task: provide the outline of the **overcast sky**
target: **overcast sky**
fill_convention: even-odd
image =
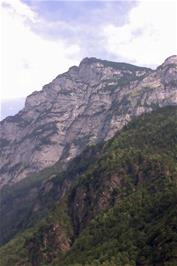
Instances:
[[[1,9],[2,17],[2,86],[1,99],[24,97],[36,90],[40,90],[44,84],[48,83],[59,74],[65,72],[71,65],[78,65],[82,58],[91,56],[114,61],[122,61],[144,66],[155,67],[160,64],[169,56],[177,53],[177,2],[168,0],[164,1],[113,1],[106,1],[102,0],[96,1],[68,1],[8,0],[2,0],[2,5]]]

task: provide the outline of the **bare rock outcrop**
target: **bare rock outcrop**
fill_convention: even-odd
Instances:
[[[128,122],[134,117],[146,112],[150,112],[158,107],[177,104],[177,56],[171,56],[160,66],[155,70],[139,67],[124,63],[117,63],[101,60],[94,58],[86,58],[77,66],[72,67],[65,73],[57,77],[50,83],[44,86],[42,90],[33,93],[27,97],[25,107],[17,115],[5,118],[0,124],[0,143],[1,148],[0,161],[0,187],[18,182],[32,173],[40,170],[52,165],[59,160],[65,163],[81,152],[87,145],[97,143],[100,141],[109,139]]]

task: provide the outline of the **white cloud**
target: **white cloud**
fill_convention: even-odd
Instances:
[[[3,0],[2,2],[2,6],[8,8],[9,8],[10,13],[15,15],[16,14],[22,17],[20,18],[22,19],[28,19],[34,21],[35,21],[36,17],[36,14],[25,4],[18,0]]]
[[[80,60],[79,56],[80,48],[77,44],[71,44],[66,46],[62,38],[55,41],[44,39],[30,30],[30,23],[37,23],[39,19],[35,13],[25,4],[18,0],[4,0],[2,10],[1,8],[2,18],[2,50],[2,89],[1,96],[3,99],[8,98],[16,98],[26,96],[34,90],[40,90],[42,86],[49,82],[59,74],[67,70],[72,65],[76,63]]]
[[[164,59],[169,56],[177,53],[177,3],[173,1],[139,1],[139,3],[130,11],[129,15],[129,19],[128,23],[121,27],[111,24],[104,26],[103,30],[103,34],[106,42],[105,46],[107,51],[118,57],[122,56],[126,60],[135,64],[151,66],[161,64]]]
[[[95,18],[100,14],[103,18],[103,22],[95,23],[95,27],[89,24],[79,24],[75,23],[74,26],[66,21],[46,21],[40,17],[27,5],[20,0],[2,0],[3,5],[1,10],[2,34],[1,38],[2,52],[2,58],[1,62],[2,66],[2,98],[14,98],[26,96],[34,90],[40,90],[44,84],[48,83],[60,73],[64,72],[71,66],[78,63],[82,56],[93,56],[104,57],[107,51],[107,59],[118,60],[122,57],[125,61],[141,65],[151,66],[160,64],[164,59],[172,54],[177,53],[177,28],[176,21],[177,17],[176,10],[176,1],[168,1],[162,2],[159,0],[153,2],[149,0],[143,0],[137,3],[134,8],[130,9],[128,23],[123,26],[118,26],[113,23],[106,24],[106,16],[102,14],[105,10],[108,12],[109,5],[99,13],[93,12],[93,24]],[[40,35],[31,30],[31,24],[33,29],[39,29]],[[112,15],[115,22],[115,13],[110,12],[110,16]],[[54,34],[56,28],[60,28],[59,33]],[[63,33],[65,33],[65,42]],[[49,34],[46,34],[46,29]]]

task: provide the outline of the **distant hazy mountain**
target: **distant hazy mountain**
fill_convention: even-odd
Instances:
[[[17,99],[2,100],[1,103],[0,116],[0,120],[2,120],[8,116],[11,116],[17,114],[19,110],[20,111],[24,106],[25,100],[25,98],[15,98]]]

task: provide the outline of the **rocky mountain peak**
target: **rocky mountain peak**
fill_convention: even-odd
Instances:
[[[80,63],[80,66],[84,64],[89,64],[96,63],[102,60],[95,58],[97,57],[88,57],[84,58]]]
[[[166,88],[176,89],[177,83],[177,55],[174,55],[167,58],[162,65],[157,68],[157,71],[161,77],[161,80]]]
[[[164,61],[163,66],[164,64],[164,66],[172,64],[176,64],[177,66],[177,55],[173,55],[169,57]]]
[[[125,63],[120,63],[107,61],[94,58],[86,58],[82,60],[79,66],[73,66],[65,73],[58,76],[50,83],[44,86],[41,91],[37,91],[28,96],[26,100],[25,108],[15,116],[4,120],[0,124],[1,135],[0,176],[0,180],[1,186],[7,183],[12,183],[17,182],[32,173],[52,165],[59,160],[64,164],[81,152],[87,145],[96,143],[110,138],[134,117],[146,112],[150,112],[160,106],[171,105],[177,104],[177,80],[175,60],[177,56],[172,56],[166,60],[166,62],[155,71],[148,68],[140,67]],[[174,66],[170,65],[172,61]]]

